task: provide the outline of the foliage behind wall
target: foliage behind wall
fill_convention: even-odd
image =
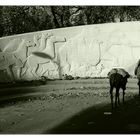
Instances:
[[[136,21],[140,19],[140,7],[138,6],[0,6],[0,37],[5,36],[24,33],[36,31],[66,27],[82,25],[93,24],[104,23],[117,22],[132,21]]]

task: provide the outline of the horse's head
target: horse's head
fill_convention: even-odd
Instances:
[[[41,39],[41,35],[39,34],[35,34],[34,36],[34,40],[37,40]]]
[[[53,35],[53,33],[42,33],[42,38],[48,39],[52,37]]]
[[[32,41],[27,41],[26,43],[26,47],[35,47],[35,43]]]

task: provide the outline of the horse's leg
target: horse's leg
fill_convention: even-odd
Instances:
[[[11,81],[13,80],[12,77],[11,72],[9,68],[10,67],[6,68],[7,75],[9,76]],[[9,79],[9,78],[8,77],[8,79]]]
[[[115,107],[117,107],[117,102],[119,95],[119,88],[116,88],[115,101]]]
[[[140,83],[139,85],[139,97],[140,95]]]
[[[139,92],[139,97],[140,95],[140,77],[138,80]]]
[[[29,67],[28,70],[30,75],[34,77],[35,77],[33,71],[32,73],[32,68]]]
[[[46,76],[44,75],[49,71],[44,71],[42,74],[42,76]]]
[[[31,65],[28,65],[28,66],[22,75],[23,75],[28,72],[30,73],[28,74],[32,77],[35,77],[33,70],[35,68]]]
[[[37,74],[35,73],[36,69],[37,68],[32,68],[30,71],[33,77],[35,77],[36,80],[37,78]]]
[[[28,69],[28,67],[22,67],[21,70],[21,77],[25,75],[27,73]]]
[[[37,64],[37,66],[32,68],[31,72],[33,76],[33,78],[34,76],[36,80],[37,80],[39,76],[38,77],[37,71],[39,67],[39,64]]]
[[[20,79],[23,75],[25,75],[28,69],[28,65],[25,64],[27,64],[27,60],[25,61],[24,61],[22,65],[20,67],[20,71],[19,75]]]
[[[35,69],[35,73],[37,77],[39,76],[37,72],[39,68],[39,64],[38,63]]]
[[[110,93],[111,103],[112,110],[113,108],[113,87],[111,85],[110,89]]]
[[[139,97],[140,95],[140,83],[139,85]]]
[[[8,68],[6,69],[8,74],[9,75],[12,82],[16,80],[15,79],[12,69],[12,66],[8,66],[10,67],[6,67]]]
[[[117,107],[117,93],[115,93],[115,107]]]
[[[119,90],[117,94],[118,98],[118,103],[120,106],[120,101],[119,94],[120,96],[119,92]]]
[[[21,79],[22,67],[18,67],[20,68],[17,68],[17,75],[19,81]]]
[[[124,101],[125,91],[123,88],[123,104],[125,100]]]

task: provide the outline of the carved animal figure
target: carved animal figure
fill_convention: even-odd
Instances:
[[[27,40],[27,42],[24,40],[23,39],[16,51],[12,52],[0,52],[0,70],[6,70],[8,74],[11,78],[13,80],[15,80],[15,78],[12,70],[13,66],[16,67],[16,68],[18,72],[18,78],[20,78],[20,76],[21,70],[24,64],[24,61],[26,61],[27,53],[26,55],[27,49],[27,47],[32,46],[31,42],[30,41],[28,42]]]
[[[51,61],[55,58],[56,55],[55,50],[55,43],[60,42],[65,42],[65,38],[63,37],[57,37],[50,35],[48,40],[48,36],[46,36],[47,44],[46,42],[46,47],[42,52],[49,56],[48,59],[46,58],[41,57],[34,54],[33,53],[28,57],[26,67],[33,76],[34,77],[38,78],[38,76],[37,71],[40,65],[47,63]],[[40,51],[39,53],[41,53]],[[50,58],[52,59],[49,59]]]
[[[34,35],[33,41],[34,41],[36,47],[34,47],[34,50],[32,47],[31,53],[35,51],[43,51],[46,47],[46,39],[47,39],[53,35],[50,33],[51,34],[45,33],[40,34],[42,35],[38,34]]]
[[[139,59],[135,68],[134,72],[137,77],[138,81],[139,91],[139,96],[140,94],[140,59]]]
[[[120,104],[119,93],[120,87],[123,91],[123,104],[124,102],[124,97],[126,88],[127,80],[130,76],[128,72],[127,72],[123,69],[117,68],[112,69],[109,73],[108,73],[110,85],[110,89],[111,105],[113,109],[113,89],[116,88],[115,101],[115,107],[117,107],[117,100],[119,105]]]
[[[17,63],[15,56],[7,53],[0,52],[0,70],[2,71],[6,71],[6,72],[10,78],[9,80],[11,80],[11,81],[15,79],[15,78],[12,71],[12,66],[15,65],[16,61]],[[9,60],[10,57],[10,62]]]

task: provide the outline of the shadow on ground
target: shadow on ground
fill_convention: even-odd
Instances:
[[[46,80],[45,82],[43,81],[20,81],[15,83],[10,83],[4,84],[6,83],[0,84],[0,107],[6,106],[10,106],[9,105],[17,103],[21,101],[23,102],[32,100],[41,99],[42,99],[43,95],[41,94],[35,95],[41,90],[37,88],[42,85],[46,85]]]
[[[12,105],[11,104],[19,103],[17,102],[23,101],[21,102],[28,101],[29,99],[33,99],[38,97],[36,96],[34,97],[33,95],[29,95],[29,93],[33,93],[37,91],[33,88],[28,88],[24,87],[26,88],[13,89],[15,88],[12,89],[0,90],[0,107]]]
[[[103,104],[89,108],[83,111],[69,119],[64,122],[58,126],[50,130],[43,133],[44,134],[140,134],[140,98],[139,96],[135,96],[133,99],[126,101],[124,105],[122,105],[118,108],[113,110],[110,109],[110,104],[106,105],[103,105]]]
[[[21,87],[25,87],[38,86],[43,85],[47,83],[47,81],[35,80],[31,80],[33,81],[20,81],[5,83],[0,83],[0,89],[13,88]],[[50,81],[52,80],[47,80]]]

